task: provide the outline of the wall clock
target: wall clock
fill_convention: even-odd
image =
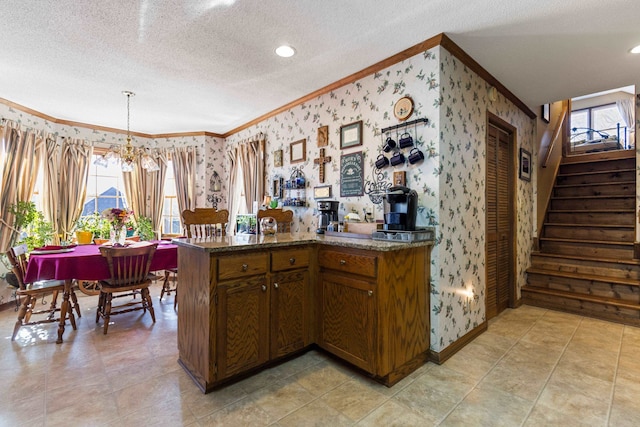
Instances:
[[[406,96],[401,98],[395,103],[394,108],[394,114],[397,119],[403,121],[409,118],[413,112],[414,106],[413,100],[410,97]]]

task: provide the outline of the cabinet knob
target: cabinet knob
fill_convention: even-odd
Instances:
[[[274,283],[274,288],[276,289],[280,288],[279,287],[278,283]]]
[[[243,264],[242,267],[242,271],[247,271],[248,267],[248,266],[247,264]]]
[[[346,264],[346,260],[342,259],[340,261],[340,265],[344,265]]]
[[[292,257],[292,258],[289,259],[290,264],[293,265],[295,264],[296,259]]]
[[[267,286],[263,284],[261,287],[262,291],[266,291],[267,290]]]
[[[373,296],[373,292],[372,290],[368,290],[368,295],[369,297]]]

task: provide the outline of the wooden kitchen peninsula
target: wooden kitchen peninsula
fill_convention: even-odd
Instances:
[[[180,289],[178,293],[178,334],[179,362],[204,393],[238,376],[258,370],[276,361],[302,352],[314,344],[360,368],[378,381],[391,386],[427,361],[429,349],[429,277],[431,242],[402,243],[305,234],[296,234],[220,236],[208,239],[177,239]]]

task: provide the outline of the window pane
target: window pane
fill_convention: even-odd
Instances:
[[[167,173],[165,181],[164,190],[165,198],[163,204],[163,224],[162,233],[167,234],[177,234],[181,233],[180,228],[180,214],[177,202],[176,193],[176,185],[173,170],[173,165],[170,159],[167,164]]]
[[[611,135],[616,135],[618,122],[623,127],[625,127],[616,105],[612,104],[596,108],[593,109],[593,128],[597,130],[603,131]]]
[[[89,215],[95,212],[100,212],[106,208],[115,207],[122,208],[127,206],[124,193],[124,188],[121,171],[119,167],[112,165],[108,167],[98,166],[93,163],[98,158],[99,154],[93,154],[90,168],[87,190],[87,194],[84,205],[82,215]]]
[[[589,127],[589,117],[588,110],[578,110],[571,113],[570,123],[571,129],[571,135],[576,137],[575,140],[584,140],[586,131]]]

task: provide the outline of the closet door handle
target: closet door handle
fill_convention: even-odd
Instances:
[[[242,264],[242,271],[245,272],[248,270],[248,265],[246,264]]]

